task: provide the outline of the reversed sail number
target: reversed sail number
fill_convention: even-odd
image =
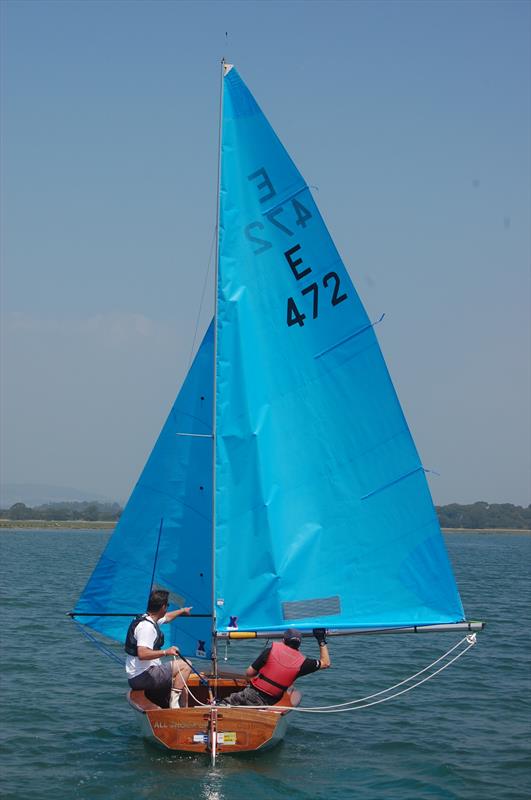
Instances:
[[[257,246],[253,251],[253,255],[259,255],[265,252],[273,246],[271,241],[255,234],[258,230],[259,233],[265,229],[264,223],[257,221],[253,221],[244,228],[244,232],[247,239],[252,243]],[[285,223],[289,221],[281,218],[284,213],[284,206],[280,205],[264,215],[269,222],[288,236],[294,236],[294,231]],[[311,212],[296,198],[292,198],[290,202],[295,213],[295,220],[296,224],[305,228],[308,221],[312,216]]]

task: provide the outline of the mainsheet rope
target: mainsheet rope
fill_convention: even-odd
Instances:
[[[203,703],[197,699],[191,691],[189,686],[184,678],[180,668],[179,661],[179,656],[173,656],[173,659],[176,663],[177,669],[179,673],[180,677],[183,682],[183,689],[185,689],[195,702],[200,706],[204,706],[211,707],[211,703]]]
[[[470,644],[453,659],[449,661],[440,669],[434,672],[423,680],[410,687],[407,691],[419,685],[437,674],[463,655],[471,647],[476,643],[476,634],[471,634],[474,638],[474,642],[469,642],[469,635],[465,636],[446,652],[430,664],[402,681],[378,692],[364,697],[329,706],[314,707],[310,710],[316,711],[336,709],[367,701],[392,691],[422,675],[447,657],[466,641]],[[393,695],[393,697],[398,696],[402,692]]]
[[[349,707],[335,707],[337,706],[308,708],[296,707],[292,710],[311,713],[340,713],[348,711],[353,711],[366,708],[386,702],[402,695],[421,685],[437,675],[463,656],[472,647],[476,644],[476,633],[467,636],[457,644],[462,644],[465,639],[468,643],[467,646],[455,656],[432,673],[428,675],[423,679],[400,691],[369,703],[364,703],[365,698],[349,701]],[[443,658],[455,649],[455,646],[443,656],[420,672],[424,672]],[[373,695],[374,697],[383,694],[387,691],[392,691],[393,687],[389,688]],[[412,676],[396,685],[402,685],[412,680],[416,676]],[[359,705],[354,705],[357,703],[363,703]]]
[[[418,672],[394,685],[375,693],[361,698],[349,700],[344,703],[327,706],[311,707],[273,706],[248,706],[248,708],[281,711],[286,710],[307,713],[339,713],[358,710],[386,702],[410,691],[426,682],[440,673],[460,658],[477,643],[477,635],[473,633],[464,637],[441,656]],[[450,655],[466,642],[467,646],[436,670],[417,682],[393,694],[387,694],[410,682],[431,669]],[[188,693],[198,705],[211,708],[211,703],[203,703],[198,700],[187,685]],[[179,676],[183,677],[178,665]],[[373,702],[364,702],[368,700],[373,700]],[[221,708],[228,708],[222,704]],[[238,708],[245,708],[245,706],[238,706]],[[378,700],[372,699],[380,696]]]
[[[303,713],[339,713],[367,708],[396,698],[416,688],[439,674],[459,659],[477,643],[477,635],[473,633],[464,637],[438,658],[427,666],[405,679],[387,688],[367,696],[328,706],[305,707],[253,705],[247,707],[255,709],[266,709],[280,711],[297,711]],[[74,620],[77,626],[86,638],[90,641],[102,652],[123,667],[126,659],[121,658],[88,632],[84,626]],[[425,677],[400,691],[388,694],[424,674],[450,655],[466,641],[467,645],[451,659]],[[177,664],[178,671],[187,691],[198,706],[212,707],[211,703],[203,703],[193,694],[183,677],[179,664]],[[223,708],[228,706],[217,706]]]

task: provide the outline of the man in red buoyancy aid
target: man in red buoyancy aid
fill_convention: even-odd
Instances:
[[[297,678],[331,666],[324,629],[315,629],[313,633],[319,645],[320,653],[319,659],[306,658],[299,650],[302,638],[301,633],[295,629],[289,629],[284,632],[283,642],[272,642],[246,670],[246,675],[251,679],[249,685],[241,691],[229,695],[222,703],[230,705],[272,705],[278,702],[286,691]]]

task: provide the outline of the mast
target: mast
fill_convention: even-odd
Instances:
[[[212,658],[213,672],[216,679],[218,672],[216,618],[215,575],[215,548],[216,544],[215,533],[216,507],[216,434],[217,430],[216,419],[216,408],[217,378],[216,373],[218,336],[217,331],[218,309],[219,244],[221,160],[222,117],[223,107],[223,81],[225,73],[225,57],[221,59],[219,105],[218,143],[217,188],[216,219],[216,245],[214,291],[214,347],[213,370],[212,437],[212,646]]]

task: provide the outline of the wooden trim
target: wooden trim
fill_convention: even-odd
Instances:
[[[202,706],[192,705],[188,708],[172,709],[161,708],[147,699],[143,691],[129,690],[128,702],[141,718],[145,734],[167,749],[186,752],[209,753],[209,729],[211,712],[208,705]],[[290,709],[273,707],[258,709],[248,706],[217,706],[217,752],[229,753],[253,751],[270,746],[282,737],[285,727],[284,719]],[[224,697],[248,684],[242,675],[225,673],[216,680],[218,694]],[[188,682],[195,696],[202,702],[208,702],[208,688],[200,683],[198,676],[192,675]],[[297,690],[288,690],[276,705],[292,707],[297,706],[301,695]]]

